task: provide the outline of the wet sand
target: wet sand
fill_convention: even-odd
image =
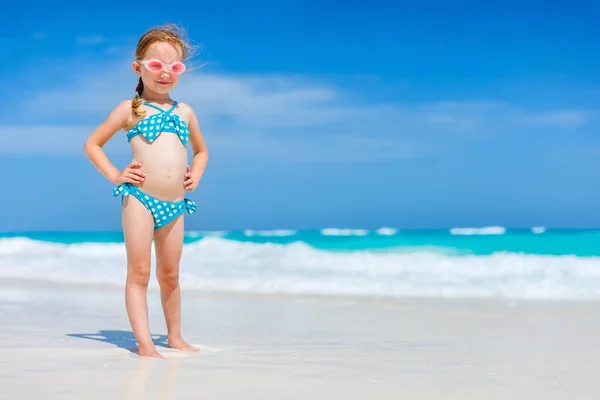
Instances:
[[[124,308],[122,289],[98,288],[0,281],[0,399],[296,399],[501,399],[600,399],[600,304],[580,302],[524,302],[493,300],[440,300],[418,299],[390,300],[262,295],[248,296],[222,293],[202,294],[183,293],[183,333],[188,341],[202,348],[201,352],[192,355],[168,349],[164,345],[166,330],[157,290],[149,291],[150,322],[159,350],[167,360],[143,360],[129,350],[135,345]]]

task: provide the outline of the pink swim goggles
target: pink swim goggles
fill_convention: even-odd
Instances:
[[[167,71],[174,74],[180,74],[184,72],[186,68],[185,63],[178,61],[176,61],[170,64],[163,63],[163,62],[157,59],[150,59],[146,60],[137,60],[137,62],[143,65],[150,71],[154,72]]]

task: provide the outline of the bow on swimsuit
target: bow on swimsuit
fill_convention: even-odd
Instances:
[[[150,144],[157,139],[160,134],[166,132],[172,133],[178,135],[184,147],[189,139],[189,130],[185,121],[173,112],[178,103],[174,102],[173,106],[166,111],[154,105],[144,102],[148,106],[156,109],[160,112],[151,115],[138,122],[132,129],[127,132],[127,139],[129,143],[133,137],[141,134]],[[196,211],[196,205],[193,201],[186,198],[177,202],[169,202],[154,198],[130,183],[124,183],[113,189],[113,196],[117,196],[121,195],[125,196],[132,195],[142,203],[153,216],[155,230],[165,226],[169,223],[185,210],[191,215]]]

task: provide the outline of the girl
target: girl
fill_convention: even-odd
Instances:
[[[186,67],[184,63],[189,57],[190,47],[177,27],[166,26],[148,31],[138,41],[133,69],[139,78],[134,98],[120,103],[86,141],[84,151],[95,167],[111,182],[116,185],[112,195],[122,195],[122,223],[127,255],[127,274],[125,294],[126,307],[132,329],[138,343],[138,354],[143,357],[163,358],[156,350],[149,331],[146,294],[150,275],[151,243],[154,238],[158,282],[167,327],[169,347],[185,351],[199,350],[185,342],[180,333],[180,308],[179,265],[183,244],[184,225],[183,212],[194,213],[196,204],[184,196],[186,191],[195,190],[206,168],[208,152],[196,115],[190,106],[170,99],[169,93],[177,84]],[[102,150],[103,145],[122,128],[132,149],[132,162],[121,171],[114,167]],[[187,165],[187,142],[193,150],[192,168]]]

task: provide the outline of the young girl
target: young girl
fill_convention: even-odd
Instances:
[[[169,347],[185,351],[199,350],[185,342],[180,333],[180,307],[179,265],[183,244],[184,225],[183,212],[195,212],[195,203],[185,197],[185,192],[195,190],[205,170],[208,158],[207,148],[199,127],[198,119],[190,106],[170,99],[169,93],[177,84],[186,67],[184,63],[188,58],[191,48],[175,26],[166,26],[148,31],[138,41],[133,69],[139,78],[134,98],[120,103],[86,141],[84,151],[98,171],[115,185],[113,196],[122,195],[122,223],[127,255],[127,274],[125,294],[126,309],[138,346],[139,355],[143,357],[163,358],[155,348],[149,330],[146,294],[150,275],[151,245],[154,238],[158,282],[167,327]],[[132,161],[122,172],[115,168],[102,150],[103,145],[122,128],[132,149]],[[194,151],[191,169],[187,164],[187,142]]]

